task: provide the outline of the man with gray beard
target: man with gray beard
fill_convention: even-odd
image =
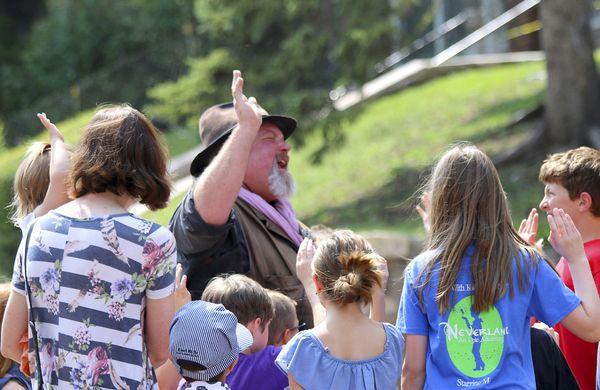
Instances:
[[[288,199],[296,190],[288,168],[290,145],[285,141],[296,128],[296,120],[288,116],[270,115],[252,98],[243,96],[243,80],[239,71],[234,71],[232,86],[233,103],[220,104],[209,108],[200,116],[199,127],[202,149],[192,162],[190,172],[196,179],[192,188],[179,205],[169,224],[178,244],[178,260],[187,276],[187,284],[193,299],[199,299],[207,283],[212,277],[225,273],[237,273],[246,274],[266,288],[280,291],[295,300],[300,321],[312,326],[312,313],[302,285],[296,276],[295,265],[297,252],[304,235],[309,234],[305,226],[299,223]]]

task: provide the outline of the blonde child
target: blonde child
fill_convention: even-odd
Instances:
[[[67,188],[66,182],[70,164],[70,158],[62,135],[57,127],[47,118],[45,113],[40,113],[38,117],[47,130],[50,137],[50,143],[36,142],[31,145],[16,171],[13,186],[14,195],[11,204],[13,211],[10,219],[25,232],[31,221],[36,218],[44,215],[49,211],[62,205],[68,201]]]
[[[441,388],[500,388],[535,389],[530,342],[530,317],[535,316],[550,325],[560,322],[575,333],[589,340],[599,340],[600,329],[594,326],[600,319],[600,303],[583,249],[582,241],[569,216],[556,208],[548,215],[551,229],[550,243],[569,263],[580,299],[564,286],[550,263],[540,256],[513,228],[505,194],[490,158],[473,146],[462,145],[453,148],[441,157],[434,169],[427,188],[430,193],[430,225],[427,250],[412,261],[406,269],[397,325],[406,336],[406,349],[402,382],[402,389]]]
[[[393,325],[380,322],[373,318],[382,319],[384,310],[383,297],[385,262],[364,238],[350,231],[336,231],[319,241],[318,249],[313,246],[312,240],[304,240],[299,250],[297,264],[299,278],[306,287],[305,264],[312,262],[312,283],[314,287],[307,286],[307,297],[317,296],[319,303],[313,302],[316,325],[314,329],[300,332],[284,346],[275,363],[287,373],[291,389],[390,389],[395,387],[399,378],[404,343],[401,333]],[[371,318],[362,311],[365,304],[372,304]],[[320,317],[320,311],[314,308],[321,305],[324,317]]]

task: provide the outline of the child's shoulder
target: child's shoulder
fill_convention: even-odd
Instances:
[[[406,273],[414,277],[418,276],[421,271],[431,262],[436,260],[440,256],[441,252],[440,250],[428,250],[421,253],[414,258],[410,261],[406,268]]]

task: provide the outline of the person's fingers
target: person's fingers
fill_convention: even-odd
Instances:
[[[564,237],[567,233],[566,231],[565,220],[564,211],[561,209],[554,209],[553,215],[555,220],[556,227],[560,237]]]
[[[532,215],[532,220],[531,231],[533,234],[537,234],[539,226],[539,216],[536,209],[532,209],[533,217]]]
[[[427,217],[427,214],[425,210],[419,205],[418,204],[415,208],[417,212],[423,220],[424,219]]]
[[[519,233],[522,234],[526,232],[525,230],[525,226],[527,221],[526,219],[523,219],[521,222],[519,227],[518,230]]]
[[[178,263],[176,267],[176,276],[175,280],[176,284],[176,287],[179,287],[180,283],[181,278],[182,280],[182,276],[183,270],[181,264]]]
[[[547,218],[551,233],[549,240],[554,240],[559,236],[560,236],[557,226],[556,221],[556,219],[553,214],[549,213],[547,217]]]
[[[238,70],[234,70],[233,72],[232,87],[231,86],[232,92],[232,96],[234,100],[234,103],[239,102],[243,100],[243,79],[241,76],[241,72]]]
[[[576,234],[578,231],[570,215],[566,213],[565,212],[565,217],[566,227],[569,233],[574,234]]]
[[[183,275],[181,279],[180,286],[184,288],[187,288],[187,275]]]

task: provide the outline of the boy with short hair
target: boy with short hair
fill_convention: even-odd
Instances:
[[[274,317],[269,326],[269,337],[268,344],[276,347],[280,347],[284,345],[300,330],[306,325],[299,323],[296,313],[296,302],[287,296],[278,291],[270,290],[268,292],[274,307]]]
[[[269,325],[274,315],[272,302],[267,290],[255,281],[243,275],[233,274],[213,278],[206,287],[202,295],[202,300],[223,304],[228,310],[232,311],[245,326],[251,331],[254,338],[254,344],[246,351],[240,351],[238,363],[227,379],[227,384],[234,389],[276,389],[281,390],[288,386],[287,376],[283,375],[273,362],[277,355],[273,350],[274,346],[267,346],[269,335]]]
[[[590,264],[591,271],[597,287],[600,291],[600,151],[587,147],[580,147],[564,152],[551,155],[544,161],[540,169],[539,180],[545,184],[544,197],[540,203],[540,209],[548,213],[555,208],[561,208],[571,217],[582,238],[586,255]],[[559,335],[560,347],[581,389],[586,390],[591,390],[595,389],[598,343],[589,343],[577,337],[559,324],[554,327]],[[556,268],[566,286],[574,290],[573,282],[569,268],[565,260],[561,258]],[[526,222],[531,226],[536,226],[529,230],[533,233],[528,241],[535,242],[537,231],[537,213],[534,208]]]
[[[241,351],[249,348],[253,341],[251,333],[243,325],[239,324],[234,314],[227,310],[222,305],[201,301],[192,301],[181,308],[175,315],[171,324],[169,333],[170,337],[169,343],[172,361],[185,382],[181,382],[179,389],[195,389],[199,390],[222,389],[230,389],[225,382],[227,376],[236,364],[238,355]]]

